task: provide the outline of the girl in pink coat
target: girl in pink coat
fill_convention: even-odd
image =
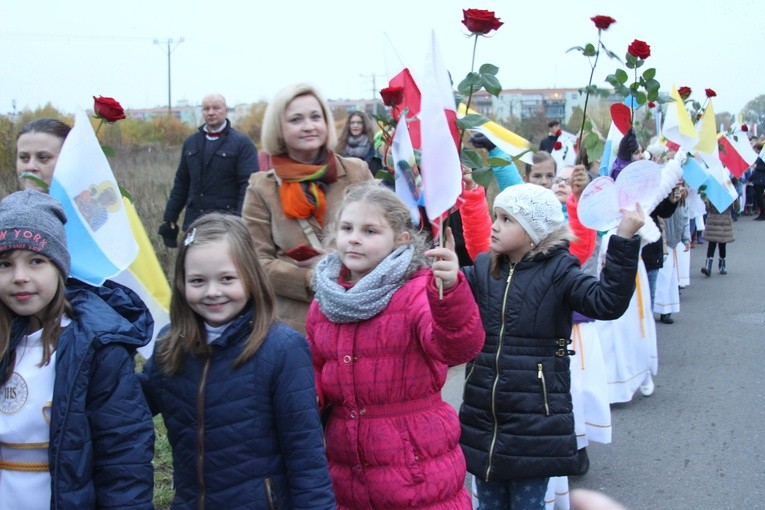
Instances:
[[[459,270],[456,254],[448,248],[426,249],[426,244],[412,224],[408,207],[391,191],[374,185],[359,185],[348,189],[324,243],[334,250],[316,266],[313,280],[316,294],[307,317],[307,332],[312,351],[320,404],[326,416],[326,447],[338,509],[471,509],[470,497],[464,486],[466,464],[459,445],[460,427],[455,411],[440,398],[449,365],[462,364],[474,358],[483,346],[484,334],[478,310],[467,282]],[[436,279],[441,281],[444,296],[440,299]],[[429,269],[426,256],[435,259]]]

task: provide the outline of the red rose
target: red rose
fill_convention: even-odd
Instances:
[[[705,91],[706,97],[709,98],[716,97],[717,94],[716,93],[713,89],[709,88],[708,87]]]
[[[386,106],[395,106],[403,102],[404,96],[404,87],[388,87],[380,90],[380,94],[382,98],[383,102]]]
[[[100,96],[98,97],[93,96],[94,100],[94,105],[95,117],[106,121],[107,122],[112,123],[126,118],[123,108],[118,101],[112,98]]]
[[[463,14],[464,18],[462,22],[472,34],[484,35],[493,30],[497,30],[504,24],[495,15],[494,11],[483,10],[479,9],[463,9]]]
[[[598,15],[591,18],[595,25],[599,30],[607,30],[610,26],[612,24],[616,22],[616,20],[609,16]]]
[[[628,47],[628,53],[635,57],[643,60],[647,59],[650,55],[650,47],[646,42],[635,39]]]
[[[561,150],[562,148],[562,144],[560,141],[556,141],[553,147],[553,150]]]
[[[648,108],[655,108],[656,104],[655,102],[651,101],[647,104]]]
[[[749,129],[747,125],[746,124],[742,124],[741,127],[741,131],[744,132],[748,132]]]
[[[683,100],[687,99],[691,94],[692,93],[692,89],[691,88],[686,86],[683,86],[678,89],[678,93]]]

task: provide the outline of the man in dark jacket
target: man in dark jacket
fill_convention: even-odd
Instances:
[[[217,211],[239,215],[250,175],[258,170],[258,160],[256,148],[251,140],[243,134],[232,128],[227,117],[228,111],[224,97],[219,94],[210,94],[202,100],[202,110],[205,122],[195,134],[186,139],[182,148],[181,159],[163,217],[164,222],[159,231],[168,247],[176,247],[178,230],[177,222],[182,210],[186,208],[183,226],[184,231],[197,217],[209,212]]]
[[[560,121],[554,120],[549,122],[548,126],[549,130],[548,136],[542,140],[540,144],[539,149],[550,153],[553,151],[555,143],[558,139],[561,134]]]

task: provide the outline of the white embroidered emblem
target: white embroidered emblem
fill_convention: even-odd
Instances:
[[[14,414],[20,410],[28,400],[28,387],[26,382],[20,374],[14,372],[6,384],[0,388],[0,412],[9,415]]]

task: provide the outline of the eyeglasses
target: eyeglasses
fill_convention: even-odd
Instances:
[[[560,184],[569,185],[570,183],[570,179],[568,178],[557,177],[553,179],[553,184]]]

